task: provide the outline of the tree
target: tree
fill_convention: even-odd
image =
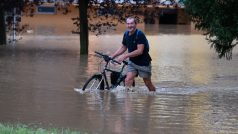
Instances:
[[[79,0],[79,7],[80,17],[78,18],[71,18],[77,22],[73,23],[75,24],[79,27],[78,31],[74,31],[74,33],[79,33],[80,35],[80,54],[88,54],[88,31],[98,32],[95,34],[102,34],[105,29],[108,29],[114,27],[119,23],[123,23],[123,22],[127,16],[131,15],[131,13],[135,13],[133,14],[136,15],[136,10],[140,8],[143,5],[140,3],[144,3],[149,0],[136,0],[136,4],[132,5],[131,5],[130,1],[126,0],[116,0],[116,1],[120,3],[120,4],[116,3],[115,0],[100,0],[102,1],[98,2],[98,0]],[[88,24],[88,19],[92,18],[91,19],[93,18],[98,20],[100,20],[93,23]],[[91,12],[89,16],[88,11],[91,10]],[[103,18],[99,18],[102,17],[103,15]],[[127,5],[129,4],[130,6]],[[94,14],[91,13],[93,12]]]
[[[87,12],[88,8],[89,0],[79,0],[79,2],[80,8],[79,6],[80,18],[81,18],[80,21],[80,54],[88,54],[88,41],[89,43],[88,34],[88,14]]]
[[[23,9],[24,1],[22,0],[1,0],[0,3],[0,45],[6,44],[6,32],[5,17],[5,13],[9,12],[13,12],[14,8],[19,11],[21,11]]]
[[[1,7],[0,9],[0,45],[6,44],[6,29],[4,15],[5,17],[4,11]]]
[[[237,9],[238,5],[238,1],[236,0],[186,0],[185,3],[185,9],[186,13],[190,16],[192,21],[195,22],[195,28],[199,30],[201,30],[205,32],[204,34],[211,45],[211,48],[214,48],[217,53],[219,58],[223,58],[224,57],[229,60],[232,58],[232,52],[233,48],[237,45],[238,41],[238,11]]]

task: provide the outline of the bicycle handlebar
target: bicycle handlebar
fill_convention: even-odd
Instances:
[[[115,60],[109,56],[96,51],[95,52],[95,53],[103,57],[103,59],[107,62],[111,61],[110,60],[120,65],[121,63]],[[127,61],[123,61],[123,63],[127,65],[125,62]]]

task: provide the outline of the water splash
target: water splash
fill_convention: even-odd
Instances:
[[[128,94],[132,94],[149,95],[159,95],[163,94],[178,95],[191,95],[199,93],[206,92],[211,89],[200,87],[182,87],[184,88],[178,87],[156,87],[156,91],[155,92],[151,91],[148,90],[146,86],[135,87],[131,90],[129,90],[125,87],[123,86],[119,86],[113,89],[107,90],[85,89],[87,90],[83,91],[83,90],[78,88],[74,88],[74,92],[75,91],[81,94],[92,93],[105,92],[109,92],[115,94],[119,94],[123,93]]]

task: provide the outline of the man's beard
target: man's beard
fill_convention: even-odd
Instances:
[[[135,30],[135,27],[130,27],[132,28],[128,28],[128,31],[132,31]]]

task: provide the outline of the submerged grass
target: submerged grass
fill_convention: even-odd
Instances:
[[[0,122],[0,134],[82,134],[82,133],[74,131],[72,131],[68,129],[63,130],[52,128],[54,129],[45,130],[47,129],[39,128],[29,127],[29,126],[21,124],[14,125],[10,124],[1,124]]]

